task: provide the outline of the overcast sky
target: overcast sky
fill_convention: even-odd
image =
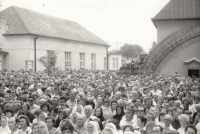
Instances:
[[[157,41],[156,29],[151,20],[167,3],[170,0],[0,0],[2,6],[0,8],[0,11],[13,5],[26,8],[60,18],[71,20],[77,22],[90,31],[102,39],[107,42],[112,46],[109,50],[115,49],[120,47],[124,43],[137,44],[143,47],[147,53],[151,47],[151,43],[154,41]]]

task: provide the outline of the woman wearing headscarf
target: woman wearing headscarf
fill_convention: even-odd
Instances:
[[[98,126],[97,122],[91,121],[87,124],[87,134],[98,134],[99,133]]]
[[[115,115],[112,117],[120,122],[122,118],[125,114],[124,110],[122,106],[117,106],[116,111],[116,115]]]
[[[101,123],[102,122],[104,121],[103,112],[102,108],[98,107],[97,107],[94,112],[94,116],[95,116],[100,119]]]
[[[189,116],[185,114],[181,114],[178,118],[181,126],[177,131],[181,134],[185,134],[185,130],[186,126],[190,125],[189,124]]]
[[[113,123],[110,123],[106,124],[105,128],[109,128],[113,130],[114,134],[117,134],[117,130],[115,125]]]
[[[1,117],[1,121],[0,134],[9,134],[11,132],[8,126],[8,118],[6,116],[2,116],[4,117]]]
[[[69,115],[67,110],[65,109],[64,109],[60,111],[59,110],[58,117],[56,120],[54,127],[57,128],[58,128],[61,121],[62,120],[68,118],[68,114]]]
[[[113,129],[109,128],[105,128],[102,132],[102,134],[108,134],[106,133],[115,134]]]
[[[78,113],[82,115],[84,115],[84,110],[82,105],[76,105],[78,106],[74,106],[73,108],[70,116],[77,112]]]

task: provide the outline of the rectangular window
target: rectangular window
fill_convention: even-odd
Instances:
[[[104,57],[104,68],[106,71],[107,67],[107,59],[108,58]]]
[[[67,69],[71,68],[71,52],[65,52],[65,69]]]
[[[115,69],[115,59],[114,57],[112,61],[113,69]]]
[[[33,71],[33,60],[26,60],[26,70],[29,71]]]
[[[96,55],[95,54],[91,54],[91,69],[96,69]]]
[[[118,58],[116,58],[116,68],[117,70],[119,66],[118,65]]]
[[[84,53],[80,53],[80,68],[85,68],[85,54]]]

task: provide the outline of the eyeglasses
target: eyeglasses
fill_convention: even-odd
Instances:
[[[34,100],[29,100],[27,101],[32,102]]]

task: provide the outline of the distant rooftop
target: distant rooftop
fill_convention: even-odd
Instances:
[[[200,20],[200,0],[170,0],[162,9],[152,20],[156,20],[171,19],[195,19],[199,18]]]
[[[13,6],[10,7],[0,12],[1,20],[5,20],[6,23],[8,27],[8,31],[2,35],[22,35],[27,34],[43,36],[57,38],[70,40],[74,41],[85,42],[95,44],[110,46],[110,45],[89,31],[80,25],[78,23],[67,20],[61,19],[47,15],[30,10]]]

